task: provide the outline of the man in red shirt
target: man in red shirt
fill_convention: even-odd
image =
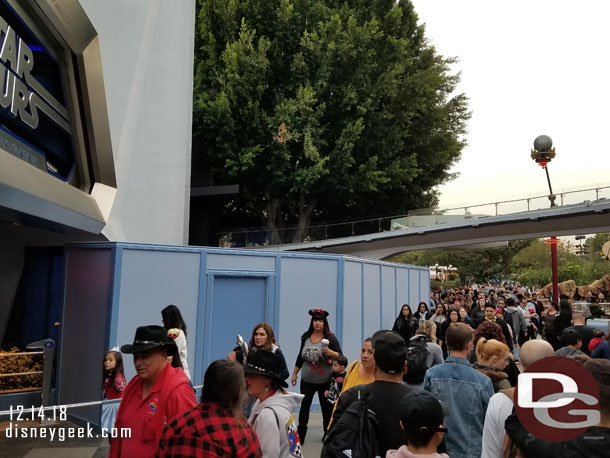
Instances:
[[[194,408],[196,404],[195,395],[188,379],[182,369],[172,367],[167,360],[178,351],[175,343],[168,338],[166,329],[161,326],[150,325],[137,328],[133,344],[122,345],[121,352],[134,355],[134,364],[137,374],[127,386],[117,414],[115,428],[131,428],[131,438],[113,438],[109,454],[110,458],[148,458],[154,456],[165,425],[178,416]]]

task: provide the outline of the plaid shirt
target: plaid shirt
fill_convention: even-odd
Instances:
[[[203,458],[223,457],[248,458],[261,458],[261,451],[258,439],[255,433],[245,420],[239,420],[232,417],[228,411],[214,403],[202,402],[193,410],[173,420],[167,427],[157,449],[156,458],[184,458],[188,457]]]

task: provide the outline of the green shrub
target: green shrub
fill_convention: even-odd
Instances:
[[[546,268],[535,268],[527,269],[517,275],[517,278],[520,283],[524,285],[538,285],[542,286],[546,285],[551,282],[552,278],[552,273],[550,267]]]
[[[434,279],[430,281],[430,286],[431,290],[439,290],[444,289],[442,290],[457,288],[461,286],[462,284],[461,280],[458,278],[459,279],[443,282],[442,282],[438,280],[434,280]]]

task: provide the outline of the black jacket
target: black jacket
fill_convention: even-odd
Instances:
[[[610,428],[594,426],[589,428],[586,432],[574,439],[563,442],[548,442],[537,438],[530,434],[521,424],[514,413],[507,418],[505,424],[505,428],[508,435],[513,442],[521,451],[526,458],[554,457],[579,458],[587,458],[607,456],[610,445]]]
[[[414,336],[419,326],[419,322],[415,318],[411,316],[406,320],[400,315],[395,321],[392,331],[399,333],[403,338],[407,345],[410,338]]]

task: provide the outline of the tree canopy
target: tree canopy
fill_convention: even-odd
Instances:
[[[506,247],[479,251],[441,250],[412,251],[395,256],[391,260],[396,262],[426,266],[441,265],[446,266],[451,265],[457,268],[460,282],[471,281],[487,281],[494,278],[502,279],[509,278],[531,286],[544,286],[552,281],[550,246],[540,239],[509,241]],[[600,259],[599,254],[594,258],[576,255],[570,242],[558,244],[558,276],[560,281],[574,280],[578,286],[589,284],[610,272],[610,262]],[[609,238],[610,234],[598,234],[588,240],[594,247],[600,247]]]
[[[460,75],[452,72],[453,59],[440,56],[428,41],[411,2],[402,0],[199,0],[196,30],[192,185],[240,183],[240,195],[224,208],[223,224],[238,226],[263,224],[272,231],[298,223],[297,239],[304,239],[311,222],[396,214],[436,204],[437,196],[434,187],[453,178],[448,169],[458,160],[464,145],[463,135],[469,115],[464,94],[453,94]]]
[[[452,265],[456,268],[461,281],[487,281],[494,278],[501,279],[512,277],[514,271],[512,263],[515,255],[528,249],[534,241],[530,240],[509,241],[506,247],[483,250],[423,250],[408,252],[393,257],[390,261],[425,266],[432,266],[436,264],[446,266]]]

